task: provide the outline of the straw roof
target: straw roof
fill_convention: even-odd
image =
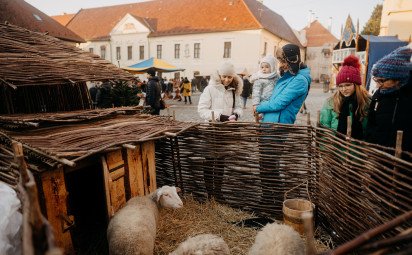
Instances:
[[[16,89],[18,86],[39,85],[53,85],[66,84],[89,81],[118,80],[128,80],[133,79],[133,76],[107,61],[102,59],[96,55],[89,53],[53,37],[41,33],[35,32],[9,24],[0,24],[0,60],[0,83],[4,83]]]
[[[133,144],[159,139],[167,136],[177,134],[197,124],[193,123],[186,123],[171,121],[167,118],[157,117],[136,112],[136,108],[124,108],[83,111],[56,114],[28,115],[18,115],[1,117],[0,123],[4,126],[31,127],[39,127],[32,129],[19,129],[18,131],[0,130],[0,143],[9,145],[13,139],[22,143],[26,153],[39,159],[44,163],[52,166],[59,163],[71,166],[75,166],[76,162],[109,149],[125,147],[132,148]]]

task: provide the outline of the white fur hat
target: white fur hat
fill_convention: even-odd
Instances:
[[[236,76],[236,72],[233,64],[229,62],[224,62],[218,69],[219,76],[220,75]]]
[[[268,55],[266,56],[261,59],[259,67],[260,67],[262,63],[267,63],[269,64],[271,68],[271,72],[275,72],[277,68],[276,64],[276,60],[275,60],[274,56],[270,55]]]

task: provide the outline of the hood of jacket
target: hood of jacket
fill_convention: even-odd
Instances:
[[[310,68],[306,68],[308,67],[301,69],[300,69],[298,73],[299,74],[303,76],[308,82],[309,84],[311,83]]]
[[[209,84],[211,86],[220,86],[225,89],[223,83],[222,85],[220,77],[219,75],[216,70],[216,72],[212,74],[210,79]],[[240,76],[236,75],[235,74],[234,79],[237,83],[238,84],[236,89],[235,90],[235,94],[239,96],[240,96],[243,90],[243,80]]]

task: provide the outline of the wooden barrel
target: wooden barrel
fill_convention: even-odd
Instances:
[[[313,214],[313,206],[311,202],[307,200],[303,199],[286,199],[283,203],[283,207],[284,223],[292,227],[300,234],[304,234],[304,226],[302,216],[303,213],[308,212],[312,212]]]

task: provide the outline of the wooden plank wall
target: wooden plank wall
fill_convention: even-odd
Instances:
[[[133,197],[146,195],[156,190],[156,178],[155,155],[155,145],[153,141],[151,141],[136,145],[136,149],[125,149],[124,154],[120,149],[116,151],[107,153],[102,159],[103,169],[104,173],[106,200],[108,211],[108,217],[110,218],[120,209],[124,206],[127,200]]]

